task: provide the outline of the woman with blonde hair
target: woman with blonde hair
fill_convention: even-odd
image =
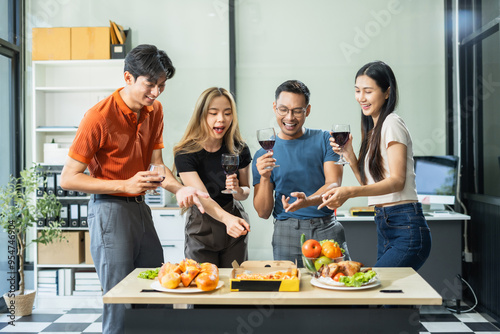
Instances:
[[[251,156],[248,146],[244,143],[239,130],[235,102],[231,94],[224,88],[213,87],[204,91],[198,99],[192,116],[181,140],[174,148],[175,168],[183,184],[208,192],[211,197],[200,199],[206,212],[202,214],[198,209],[188,209],[186,216],[186,231],[185,256],[200,262],[210,262],[215,264],[219,267],[231,267],[231,263],[235,260],[241,263],[247,259],[247,235],[250,230],[248,216],[240,202],[249,196],[249,172]],[[236,173],[226,176],[222,167],[221,160],[223,154],[235,154],[239,156],[239,163]],[[233,190],[233,194],[225,194],[221,192],[225,189]]]

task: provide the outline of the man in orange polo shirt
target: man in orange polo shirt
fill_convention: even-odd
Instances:
[[[165,82],[174,75],[175,69],[166,53],[151,45],[140,45],[129,52],[125,60],[124,77],[126,85],[87,111],[79,127],[61,176],[61,186],[65,189],[74,190],[92,194],[89,203],[88,219],[91,241],[91,252],[104,294],[134,269],[140,267],[159,267],[163,261],[163,251],[153,223],[149,206],[144,203],[143,193],[148,190],[157,188],[158,184],[150,181],[160,181],[162,187],[175,194],[181,208],[196,205],[204,212],[198,196],[208,198],[208,194],[191,187],[184,187],[175,179],[168,167],[165,179],[152,172],[146,171],[150,163],[163,164],[162,153],[163,145],[163,112],[161,103],[156,100],[165,88]],[[105,304],[103,312],[103,333],[123,333],[125,306],[120,304]],[[83,173],[88,168],[90,175]]]

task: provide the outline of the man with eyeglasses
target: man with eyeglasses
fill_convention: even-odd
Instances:
[[[328,131],[304,128],[304,124],[311,111],[309,90],[305,84],[297,80],[290,80],[281,84],[276,90],[273,108],[280,131],[277,136],[273,151],[267,152],[262,149],[256,152],[252,164],[254,192],[254,206],[260,218],[268,219],[272,212],[274,219],[274,231],[272,240],[274,260],[290,260],[302,266],[300,239],[302,233],[306,234],[306,239],[312,238],[317,240],[334,239],[345,251],[345,259],[349,260],[349,256],[343,226],[336,220],[332,210],[316,209],[322,202],[321,195],[332,187],[341,186],[343,167],[334,163],[340,158],[331,148],[329,142],[330,135]],[[276,161],[280,167],[274,167]]]

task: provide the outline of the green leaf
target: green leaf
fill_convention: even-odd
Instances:
[[[147,279],[153,279],[158,276],[158,274],[160,269],[159,267],[154,269],[144,271],[139,273],[138,277],[140,278]]]
[[[339,282],[344,283],[345,286],[350,286],[359,287],[368,282],[374,277],[376,276],[376,272],[372,270],[369,270],[369,271],[365,273],[361,272],[357,272],[352,276],[343,276],[339,278]]]
[[[0,188],[0,225],[10,236],[14,235],[20,258],[24,260],[27,234],[27,230],[35,226],[38,219],[42,217],[47,218],[49,214],[58,217],[62,206],[55,195],[51,195],[45,194],[37,200],[35,196],[38,188],[38,182],[40,174],[40,167],[35,164],[30,168],[20,171],[20,177],[10,176],[8,183]],[[64,239],[59,223],[41,229],[38,238],[31,241],[46,244],[55,241]],[[22,267],[19,272],[23,277]],[[25,287],[20,287],[22,291]],[[24,277],[20,278],[24,281]]]

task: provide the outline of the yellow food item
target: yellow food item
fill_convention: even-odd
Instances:
[[[201,270],[197,277],[195,278],[195,282],[198,288],[204,291],[210,291],[214,290],[217,286],[219,281],[219,273],[218,268],[215,264],[209,263],[201,263]]]
[[[181,281],[181,277],[178,273],[173,272],[169,273],[168,273],[161,278],[160,282],[162,286],[168,289],[174,289],[178,287]]]
[[[168,262],[163,264],[158,273],[158,280],[163,287],[170,289],[174,289],[178,287],[181,282],[186,287],[191,286],[192,282],[195,282],[198,288],[204,291],[209,291],[213,290],[217,287],[219,280],[219,273],[218,268],[215,264],[209,263],[204,263],[200,265],[199,263],[191,259],[184,259],[178,264],[173,264]]]
[[[284,272],[280,271],[269,273],[264,274],[260,273],[244,273],[236,275],[237,280],[238,279],[243,279],[262,280],[266,279],[275,280],[294,279],[298,279],[297,268],[292,268],[294,269]]]

